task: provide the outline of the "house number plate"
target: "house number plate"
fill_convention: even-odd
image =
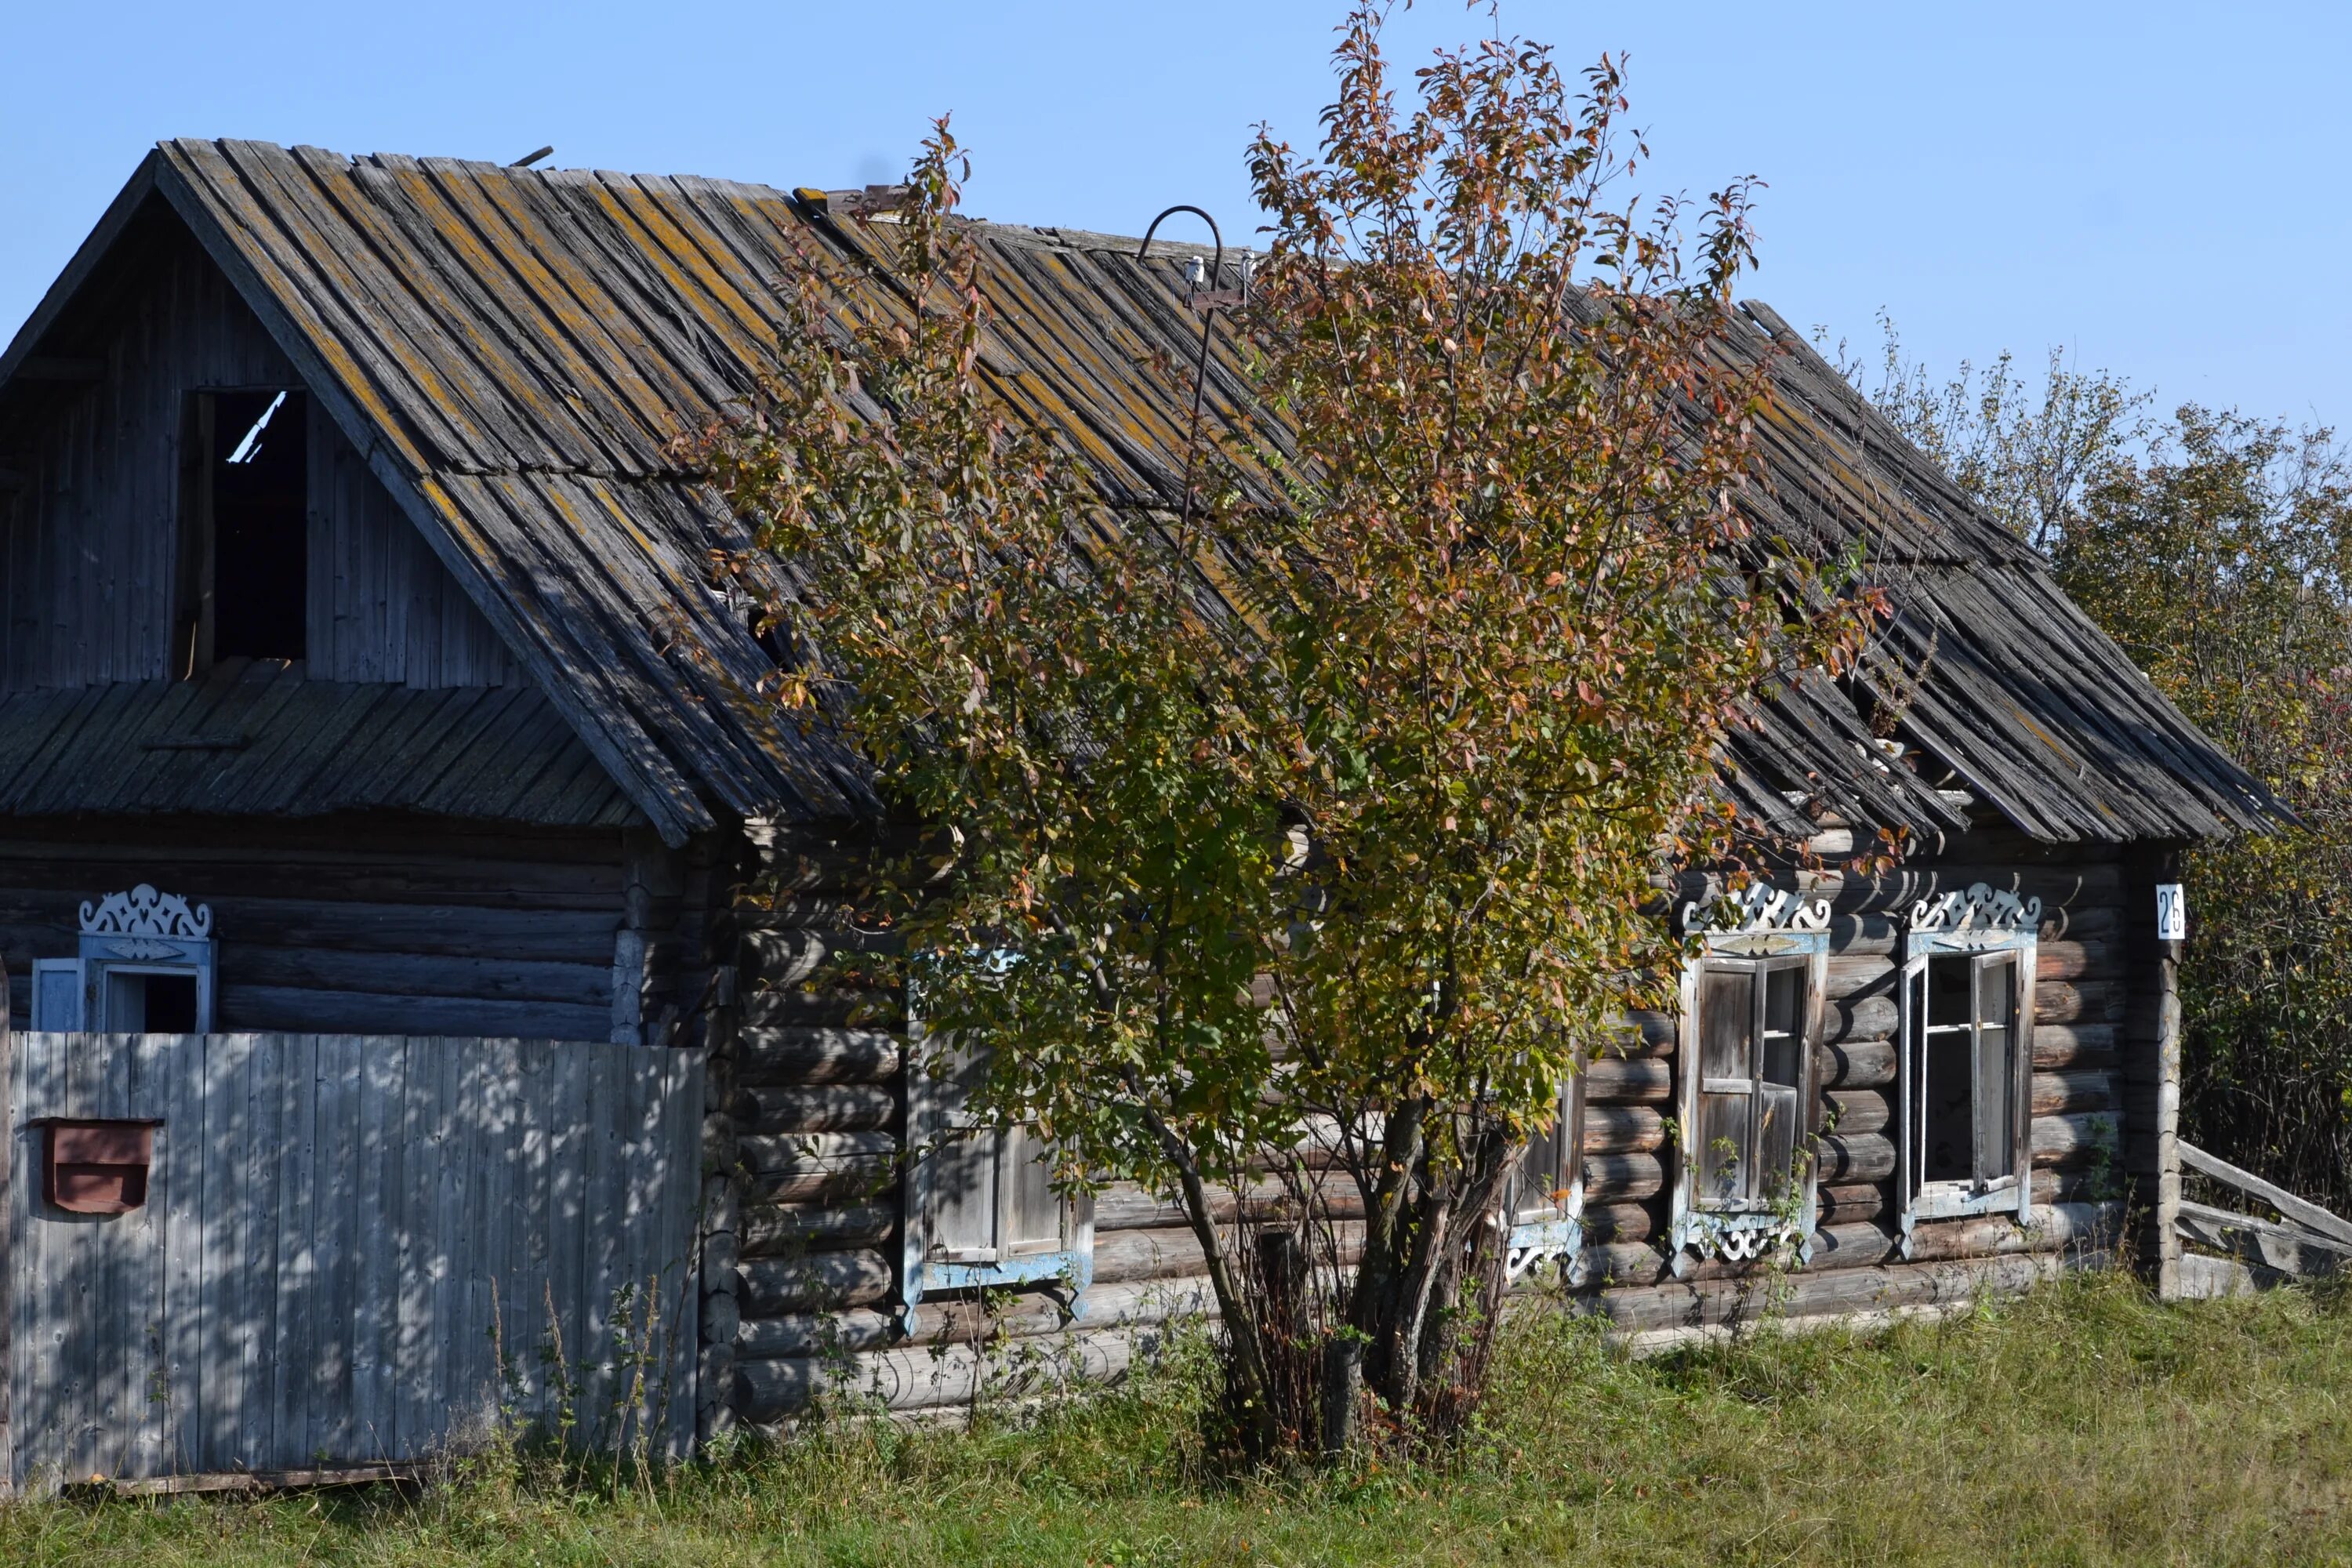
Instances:
[[[2184,941],[2186,934],[2186,910],[2183,888],[2180,883],[2158,884],[2156,890],[2158,936],[2159,941]]]

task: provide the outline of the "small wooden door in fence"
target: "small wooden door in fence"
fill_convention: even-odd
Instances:
[[[464,1449],[500,1428],[568,1422],[572,1443],[680,1450],[692,1438],[697,1340],[694,1245],[704,1072],[701,1052],[503,1039],[288,1035],[166,1036],[19,1033],[7,1041],[7,1404],[0,1416],[9,1482],[34,1490],[69,1481],[369,1466]],[[121,1214],[72,1212],[43,1195],[47,1123],[62,1117],[153,1122],[144,1203]]]

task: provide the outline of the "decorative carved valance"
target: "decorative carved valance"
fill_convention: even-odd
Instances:
[[[1682,909],[1683,930],[1736,933],[1782,931],[1826,931],[1830,921],[1830,905],[1825,899],[1811,899],[1799,890],[1779,889],[1760,881],[1752,881],[1743,889],[1720,893],[1706,900],[1686,902]]]
[[[184,896],[161,892],[150,884],[141,883],[127,891],[107,894],[95,908],[86,900],[80,906],[80,931],[85,935],[146,936],[184,941],[208,939],[213,918],[208,905],[191,906]]]
[[[1963,890],[1956,889],[1914,903],[1910,924],[1915,931],[1954,933],[1972,931],[2008,933],[2039,930],[2043,904],[2038,896],[2021,900],[2015,892],[1996,889],[1980,881]]]

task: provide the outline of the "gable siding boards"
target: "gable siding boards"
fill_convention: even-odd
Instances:
[[[79,350],[106,367],[96,384],[64,384],[60,398],[29,408],[20,400],[0,441],[27,481],[11,510],[4,559],[7,632],[0,689],[15,692],[163,679],[172,672],[185,395],[198,390],[297,386],[301,379],[210,259],[178,224],[155,212],[134,224],[121,265],[101,282],[105,298],[68,310],[60,324]],[[320,679],[431,687],[501,685],[518,677],[501,642],[314,399],[310,400],[309,673]]]

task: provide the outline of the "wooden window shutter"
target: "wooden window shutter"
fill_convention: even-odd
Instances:
[[[78,1031],[85,1028],[85,968],[80,959],[35,959],[33,965],[33,990],[30,1027],[41,1031]]]
[[[1082,1291],[1091,1278],[1092,1203],[1062,1198],[1052,1191],[1049,1152],[1032,1131],[998,1125],[971,1111],[971,1100],[987,1070],[987,1056],[927,1033],[919,1023],[912,1027],[908,1083],[910,1165],[905,1184],[904,1282],[908,1310],[926,1291],[1067,1279]]]

